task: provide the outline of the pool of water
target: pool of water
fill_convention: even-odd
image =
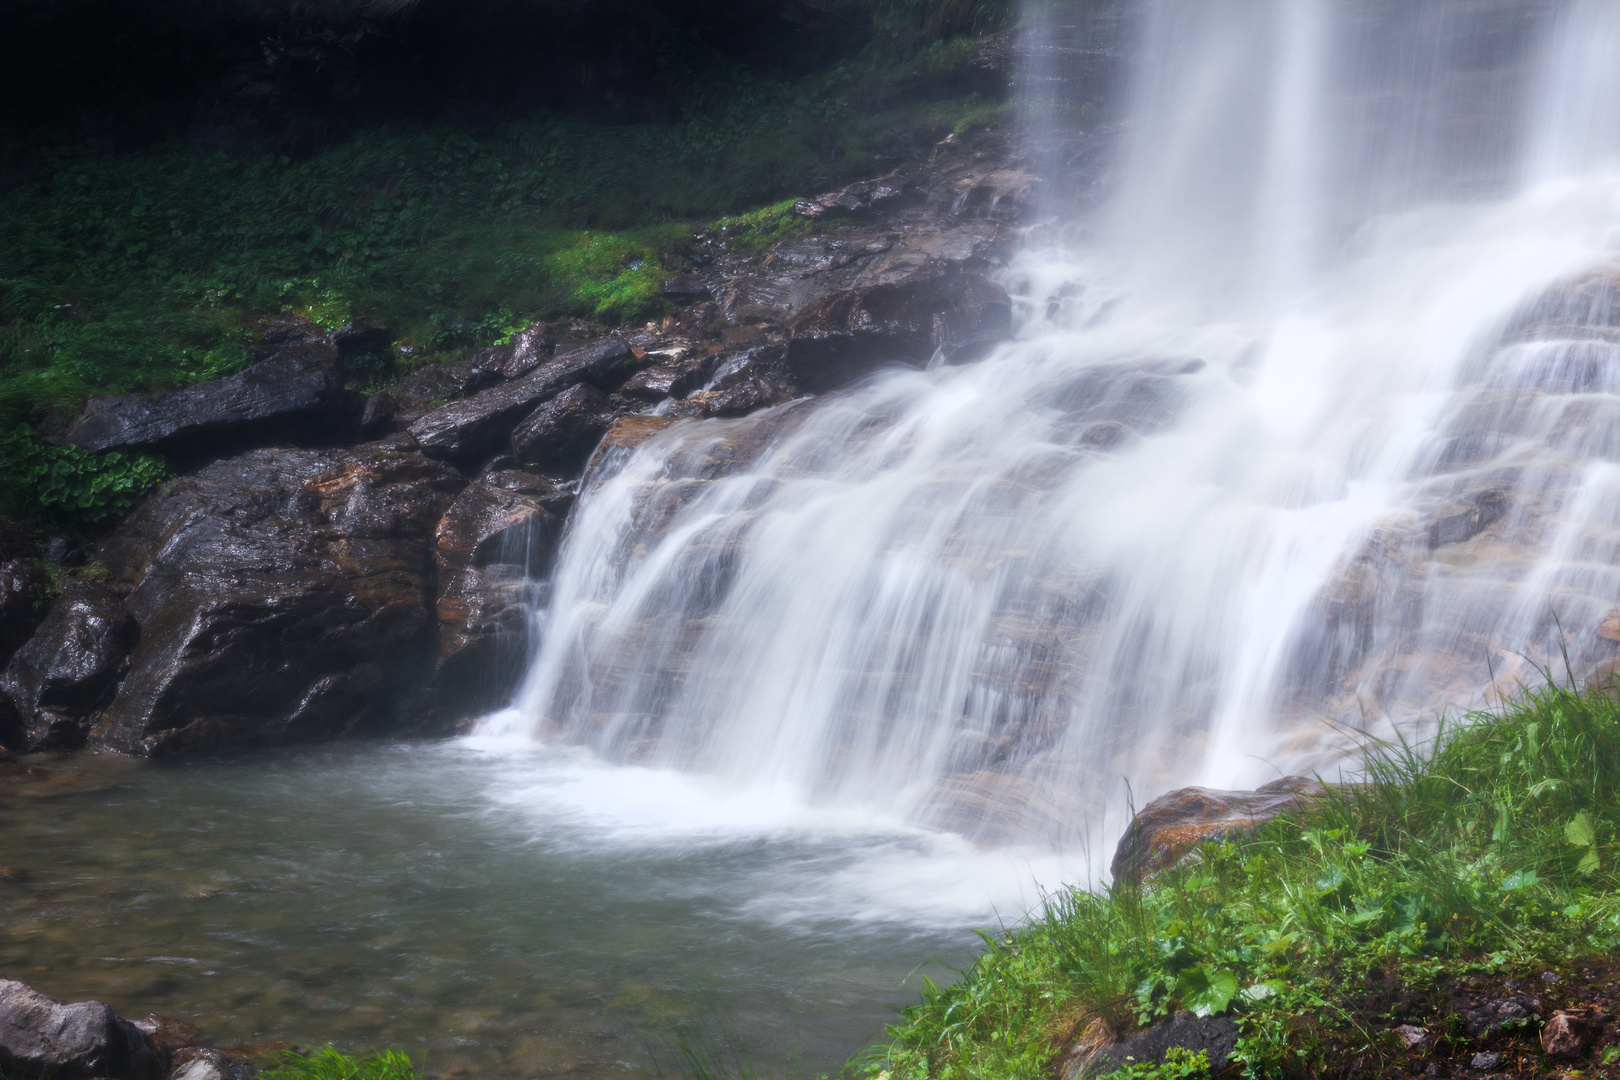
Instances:
[[[0,881],[0,971],[64,1000],[101,999],[132,1018],[155,1012],[191,1021],[216,1045],[276,1042],[406,1048],[428,1075],[597,1076],[679,1072],[676,1038],[773,1075],[812,1075],[838,1068],[918,993],[922,975],[943,981],[974,952],[974,929],[1018,920],[1069,869],[1049,855],[987,849],[852,813],[806,807],[777,792],[721,789],[700,778],[603,765],[572,751],[473,739],[439,744],[353,744],[184,763],[155,763],[92,755],[35,761],[43,773],[0,781],[0,864],[22,870]]]

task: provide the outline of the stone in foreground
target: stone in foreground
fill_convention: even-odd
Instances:
[[[1202,843],[1223,840],[1248,832],[1281,815],[1299,810],[1324,794],[1326,788],[1316,780],[1290,775],[1250,791],[1227,791],[1196,787],[1184,788],[1156,798],[1135,816],[1119,843],[1111,864],[1111,873],[1117,882],[1138,882],[1179,862]]]
[[[93,1001],[65,1005],[19,982],[0,980],[0,1073],[22,1077],[50,1077],[56,1080],[87,1080],[100,1077],[109,1080],[160,1080],[167,1072],[164,1056],[134,1024],[116,1016],[106,1004]]]
[[[418,684],[432,647],[431,569],[435,527],[466,482],[453,468],[421,455],[362,449],[351,451],[259,450],[210,465],[164,486],[147,499],[102,546],[101,555],[127,597],[141,633],[124,683],[91,736],[94,742],[133,754],[169,754],[322,739],[397,726],[397,695]]]

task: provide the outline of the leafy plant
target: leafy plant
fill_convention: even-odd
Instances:
[[[952,986],[925,984],[921,998],[857,1066],[893,1078],[1044,1077],[1074,1031],[1093,1021],[1123,1032],[1184,1008],[1203,1015],[1232,1012],[1242,1029],[1235,1056],[1249,1077],[1307,1074],[1324,1067],[1323,1048],[1334,1031],[1363,1045],[1372,1038],[1345,1002],[1346,987],[1373,971],[1419,987],[1448,972],[1528,967],[1620,948],[1620,892],[1612,869],[1615,828],[1620,822],[1620,698],[1548,684],[1499,710],[1444,723],[1423,743],[1369,741],[1357,783],[1334,788],[1297,816],[1273,821],[1251,834],[1201,848],[1193,861],[1147,882],[1060,893],[1020,929],[985,937],[986,949]]]
[[[148,455],[131,455],[116,451],[100,455],[71,446],[54,447],[39,442],[27,428],[17,428],[0,439],[0,464],[6,473],[4,511],[14,517],[34,517],[47,527],[77,532],[90,531],[127,513],[141,496],[167,476],[167,464],[160,458]]]

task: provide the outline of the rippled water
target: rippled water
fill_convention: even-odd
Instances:
[[[672,1070],[671,1035],[680,1030],[779,1075],[832,1070],[881,1031],[894,1006],[916,999],[920,968],[937,979],[970,954],[974,928],[1017,917],[1036,897],[1023,884],[1035,870],[1015,852],[989,853],[889,823],[819,814],[636,769],[606,769],[579,755],[461,741],[444,745],[355,745],[168,766],[92,756],[41,762],[45,778],[0,781],[0,863],[24,870],[24,881],[0,880],[0,971],[64,999],[102,998],[124,1015],[169,1014],[194,1022],[208,1039],[225,1044],[286,1040],[360,1048],[396,1043],[413,1054],[429,1075],[608,1076]]]

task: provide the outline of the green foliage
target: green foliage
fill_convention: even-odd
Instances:
[[[409,1057],[402,1052],[390,1050],[378,1052],[359,1059],[352,1058],[329,1046],[313,1052],[287,1051],[280,1056],[278,1063],[258,1075],[265,1080],[415,1080],[416,1075]]]
[[[0,466],[5,478],[0,487],[0,511],[9,516],[32,520],[48,528],[79,533],[91,531],[127,513],[139,498],[164,478],[168,469],[162,458],[146,455],[131,455],[116,451],[100,455],[71,446],[56,447],[40,443],[26,427],[18,427],[0,437]]]
[[[723,236],[732,250],[751,256],[760,254],[781,240],[806,234],[812,229],[808,221],[792,213],[796,200],[789,199],[746,214],[722,218],[713,224],[712,229]]]
[[[1207,1051],[1192,1052],[1182,1047],[1171,1047],[1161,1062],[1131,1063],[1107,1075],[1114,1080],[1192,1080],[1208,1076],[1211,1071]]]
[[[1384,970],[1420,986],[1443,971],[1527,966],[1620,948],[1620,896],[1613,870],[1620,834],[1620,699],[1549,685],[1500,710],[1446,724],[1426,743],[1372,743],[1366,754],[1362,782],[1337,788],[1296,818],[1273,821],[1253,834],[1201,848],[1195,860],[1136,887],[1122,882],[1093,893],[1074,890],[1050,898],[1044,911],[1013,932],[986,937],[986,949],[958,982],[945,988],[931,984],[863,1064],[868,1073],[901,1077],[1044,1077],[1060,1047],[1092,1018],[1116,1029],[1154,1022],[1184,1007],[1206,1016],[1230,1011],[1240,1018],[1239,1059],[1249,1077],[1297,1075],[1320,1067],[1324,1032],[1355,1029],[1345,990],[1364,974]]]

